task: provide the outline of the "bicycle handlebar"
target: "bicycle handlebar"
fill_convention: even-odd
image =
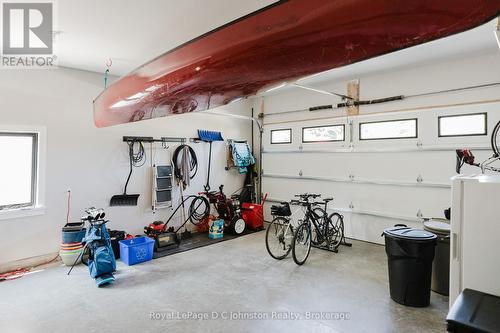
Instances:
[[[293,196],[298,197],[304,200],[311,198],[315,199],[316,198],[321,197],[321,194],[303,193],[305,194],[297,194]]]

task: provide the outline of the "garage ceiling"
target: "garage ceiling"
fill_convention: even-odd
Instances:
[[[169,0],[128,1],[120,0],[95,1],[65,0],[57,3],[57,17],[56,50],[61,66],[103,73],[106,68],[106,61],[111,58],[113,62],[111,73],[117,75],[123,75],[152,59],[181,44],[217,27],[275,2],[270,0],[248,0],[244,1],[224,0],[185,0],[181,1]],[[468,54],[494,52],[498,49],[492,32],[495,28],[495,21],[461,34],[342,68],[323,74],[321,78],[328,79],[331,74],[337,77],[350,76],[404,66],[433,61],[444,58],[462,56]]]
[[[111,58],[113,62],[111,73],[117,75],[123,75],[152,59],[173,48],[204,33],[224,24],[275,2],[271,0],[162,0],[149,0],[145,1],[131,0],[63,0],[57,2],[57,30],[55,44],[60,66],[98,72],[105,72],[107,59]]]

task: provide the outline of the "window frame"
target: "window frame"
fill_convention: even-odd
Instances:
[[[374,121],[364,122],[360,122],[358,128],[358,139],[361,141],[385,140],[390,140],[411,139],[418,139],[418,118],[406,118],[402,119],[396,119],[384,120]],[[387,137],[373,138],[363,139],[361,136],[362,131],[361,130],[362,125],[367,124],[379,123],[394,122],[400,122],[403,121],[415,121],[415,136],[399,137]]]
[[[284,128],[280,129],[276,129],[270,130],[270,144],[291,144],[293,140],[293,133],[292,128]],[[272,138],[273,138],[272,132],[276,132],[278,131],[289,131],[290,135],[290,141],[286,142],[273,142]]]
[[[460,114],[444,115],[438,116],[438,138],[459,137],[483,136],[488,136],[488,113],[486,112],[477,112],[475,113]],[[467,134],[447,135],[441,135],[441,119],[444,118],[458,117],[465,116],[472,116],[475,115],[484,115],[484,128],[485,132],[480,134]]]
[[[31,185],[30,202],[24,203],[19,203],[7,205],[0,205],[0,212],[5,212],[19,209],[32,208],[36,208],[38,201],[38,191],[39,183],[38,178],[39,156],[40,152],[39,145],[39,133],[32,131],[0,131],[0,136],[21,137],[32,137],[32,156]]]
[[[314,126],[302,127],[302,143],[319,143],[338,142],[344,142],[346,138],[345,124],[334,124],[330,125],[322,125]],[[342,127],[342,132],[343,136],[341,140],[325,140],[309,141],[305,141],[304,138],[304,130],[308,129],[321,128],[325,128],[328,127]]]

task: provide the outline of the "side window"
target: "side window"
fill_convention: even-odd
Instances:
[[[0,165],[0,211],[19,208],[36,206],[37,197],[37,176],[38,154],[38,133],[18,133],[0,132],[0,150],[5,158]]]

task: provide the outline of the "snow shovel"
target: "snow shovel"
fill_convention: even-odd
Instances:
[[[199,140],[210,143],[209,144],[209,154],[208,169],[207,182],[205,186],[204,187],[207,193],[210,189],[210,176],[211,162],[212,142],[217,141],[224,141],[221,132],[214,131],[202,130],[198,129],[198,134]]]
[[[124,189],[124,193],[120,195],[114,195],[110,200],[110,206],[137,206],[138,198],[141,195],[137,194],[127,194],[127,188],[133,169],[132,159],[132,155],[133,151],[131,149],[133,148],[130,148],[130,154],[129,158],[130,164],[130,170]]]

